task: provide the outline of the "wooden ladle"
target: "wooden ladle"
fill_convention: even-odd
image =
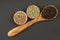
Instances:
[[[14,28],[7,33],[7,34],[9,37],[14,36],[19,33],[22,33],[20,32],[29,27],[33,24],[40,21],[50,20],[55,19],[58,13],[58,9],[53,5],[49,5],[47,6],[43,9],[39,15],[39,16],[32,20],[23,25],[19,26],[18,26],[15,28]]]

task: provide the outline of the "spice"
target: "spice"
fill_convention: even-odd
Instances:
[[[27,16],[25,12],[21,11],[17,11],[14,15],[13,19],[16,24],[20,25],[25,24],[27,20]]]
[[[53,5],[49,5],[45,7],[42,11],[42,17],[46,19],[52,19],[56,17],[58,12],[57,8]]]
[[[30,5],[30,7],[29,5],[26,11],[28,17],[32,19],[37,17],[39,15],[40,11],[41,10],[37,7],[39,6],[34,5]]]

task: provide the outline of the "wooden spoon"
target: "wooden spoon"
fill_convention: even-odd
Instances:
[[[39,15],[40,16],[38,16],[34,19],[30,21],[23,25],[19,26],[18,26],[15,28],[14,28],[7,33],[7,34],[9,37],[14,36],[19,33],[25,29],[29,27],[33,24],[40,21],[50,20],[55,19],[58,13],[58,9],[53,5],[49,5],[45,7]]]

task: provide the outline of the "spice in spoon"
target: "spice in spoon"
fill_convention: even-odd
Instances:
[[[42,11],[42,17],[44,17],[46,19],[53,19],[57,16],[58,12],[58,9],[53,5],[49,5],[45,7]]]
[[[30,5],[30,7],[29,5],[26,11],[28,17],[32,19],[36,18],[39,14],[40,12],[40,10],[38,6],[34,5]]]
[[[14,14],[13,18],[14,22],[19,25],[25,24],[27,21],[27,16],[25,12],[23,11],[18,11]]]

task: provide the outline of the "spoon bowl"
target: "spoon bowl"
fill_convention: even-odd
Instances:
[[[43,14],[41,14],[43,18],[48,19],[46,20],[51,20],[55,19],[58,14],[58,9],[53,5],[49,5],[45,7],[42,11],[41,13]]]

